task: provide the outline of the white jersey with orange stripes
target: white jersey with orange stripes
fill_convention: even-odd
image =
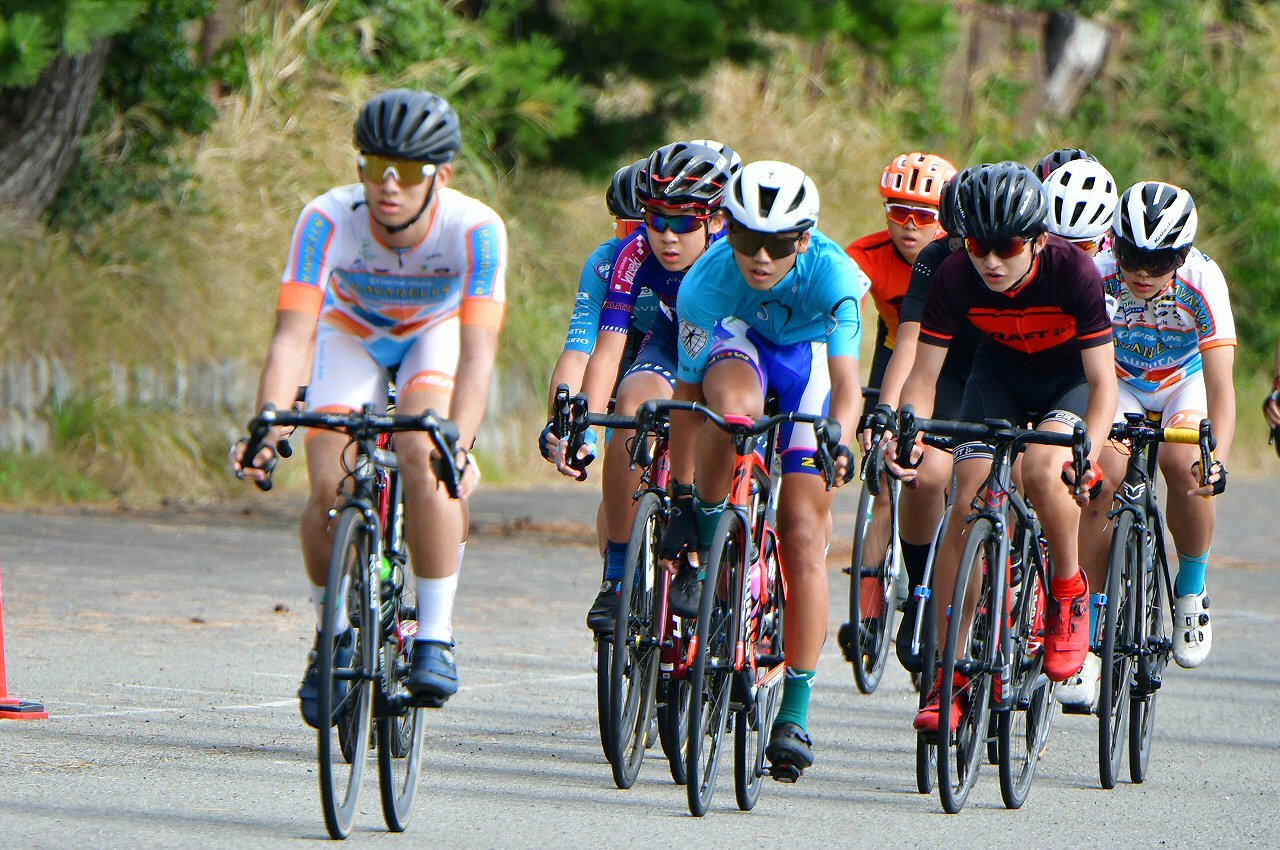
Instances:
[[[1215,262],[1194,247],[1170,286],[1149,301],[1136,298],[1124,283],[1124,274],[1109,251],[1095,255],[1095,262],[1102,276],[1107,305],[1112,321],[1116,350],[1116,370],[1122,382],[1140,393],[1155,394],[1171,389],[1192,376],[1198,381],[1203,368],[1201,352],[1217,346],[1236,345],[1235,327],[1224,276]]]
[[[309,203],[298,219],[278,301],[279,308],[317,313],[322,331],[338,331],[356,338],[373,359],[383,368],[396,367],[423,333],[457,317],[462,325],[501,326],[505,306],[506,232],[501,218],[488,206],[453,189],[440,188],[425,237],[413,247],[399,249],[386,246],[374,234],[362,183],[333,189]]]

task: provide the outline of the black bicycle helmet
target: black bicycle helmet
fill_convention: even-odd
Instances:
[[[461,138],[457,114],[445,100],[433,94],[405,89],[393,89],[376,95],[362,107],[355,123],[353,137],[355,147],[363,153],[438,164],[452,162],[460,148]]]
[[[966,235],[966,215],[958,200],[958,189],[965,175],[973,169],[967,169],[950,178],[942,185],[939,198],[939,220],[943,230],[951,237],[963,239]]]
[[[1010,160],[966,170],[975,172],[959,184],[956,199],[965,216],[965,237],[984,240],[1037,236],[1045,231],[1045,220],[1048,209],[1048,196],[1043,184],[1026,166]]]
[[[1034,170],[1037,177],[1043,182],[1051,173],[1067,162],[1082,160],[1097,161],[1096,157],[1082,149],[1074,148],[1063,148],[1051,152],[1042,158],[1036,165]]]
[[[612,216],[619,219],[639,220],[643,218],[644,211],[636,192],[639,175],[646,163],[647,159],[641,159],[629,165],[619,169],[614,175],[605,196],[607,208]]]
[[[694,205],[709,209],[718,208],[731,175],[731,159],[721,152],[707,146],[683,142],[677,142],[658,149],[649,156],[637,180],[637,195],[642,203],[654,203],[674,207]]]

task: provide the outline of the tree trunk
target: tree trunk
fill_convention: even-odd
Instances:
[[[10,205],[21,218],[36,219],[48,206],[79,154],[79,143],[96,96],[110,46],[108,39],[101,39],[85,56],[75,57],[59,54],[33,87],[0,89],[0,205]]]

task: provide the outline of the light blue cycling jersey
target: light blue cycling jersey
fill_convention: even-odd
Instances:
[[[616,256],[624,240],[614,237],[601,244],[589,257],[582,268],[574,306],[563,350],[580,352],[588,354],[592,353],[598,334],[600,313],[605,300]],[[636,304],[633,327],[639,331],[647,333],[659,309],[658,298],[646,288],[641,293]]]
[[[689,269],[679,292],[677,308],[680,324],[678,379],[690,383],[700,383],[710,354],[716,323],[731,316],[742,320],[768,341],[784,346],[804,342],[826,342],[828,356],[858,356],[861,337],[860,300],[870,287],[870,281],[838,244],[814,228],[808,252],[799,255],[792,271],[770,290],[755,290],[747,283],[734,258],[728,239],[714,245]]]

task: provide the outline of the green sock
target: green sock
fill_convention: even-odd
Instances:
[[[807,732],[807,721],[813,682],[817,671],[801,670],[788,666],[785,673],[781,706],[774,722],[775,726],[786,722],[795,723]]]
[[[703,550],[709,549],[713,541],[716,526],[727,505],[728,497],[716,502],[706,502],[698,494],[695,486],[694,496],[699,536],[699,548]]]

